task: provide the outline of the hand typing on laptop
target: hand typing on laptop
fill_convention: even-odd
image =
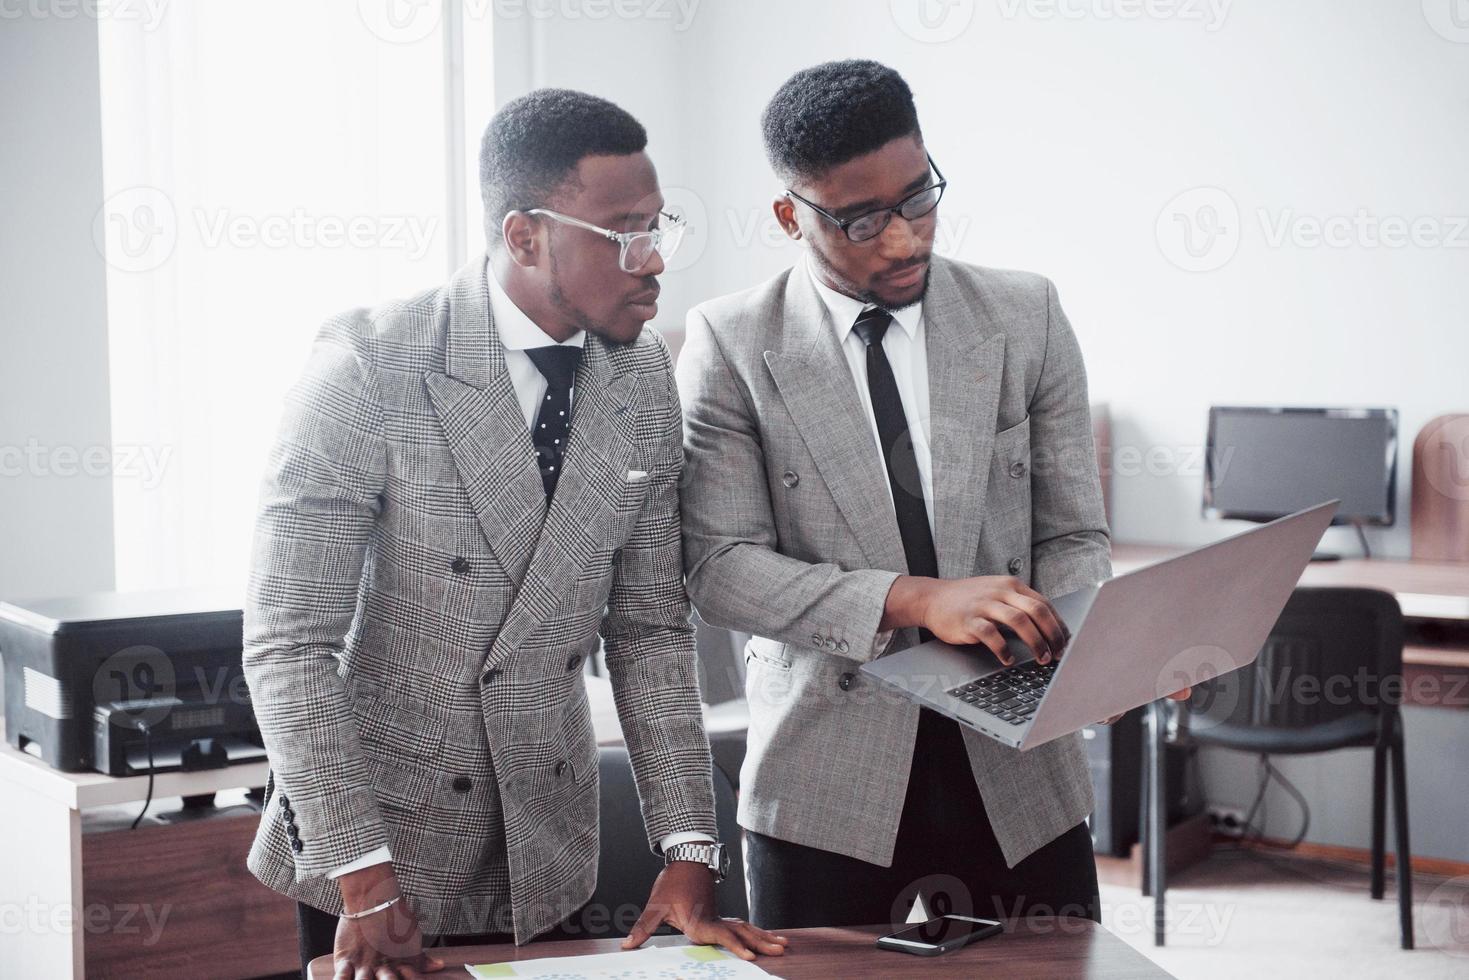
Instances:
[[[1006,666],[1014,663],[1001,630],[1007,628],[1033,651],[1040,663],[1047,663],[1063,649],[1068,636],[1065,626],[1048,599],[1014,576],[982,576],[953,580],[903,575],[895,581],[889,593],[880,626],[882,630],[914,626],[928,630],[936,638],[955,645],[980,645],[989,649]]]
[[[935,638],[958,646],[981,646],[989,650],[1007,668],[1017,663],[1006,643],[1010,634],[1017,638],[1035,654],[1036,663],[1044,665],[1061,656],[1071,635],[1060,615],[1046,597],[1015,576],[981,576],[955,580],[945,580],[916,576],[899,576],[889,592],[880,628],[884,630],[913,626],[928,630]],[[1166,695],[1171,700],[1183,701],[1191,697],[1191,687]],[[1110,724],[1123,717],[1118,713],[1101,723]]]

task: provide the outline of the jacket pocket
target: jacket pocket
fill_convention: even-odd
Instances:
[[[437,764],[447,727],[446,719],[428,713],[399,696],[388,692],[376,683],[365,679],[353,679],[348,685],[352,714],[359,740],[364,750],[382,762]]]
[[[745,659],[747,664],[752,660],[777,669],[791,670],[791,661],[787,645],[764,637],[754,636],[746,644]]]

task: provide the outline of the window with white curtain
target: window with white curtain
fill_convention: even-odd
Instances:
[[[472,23],[467,41],[459,17],[436,6],[411,32],[374,14],[372,0],[315,3],[257,0],[250,3],[168,4],[156,20],[100,19],[105,199],[93,232],[107,259],[112,429],[119,461],[114,478],[117,589],[244,585],[259,484],[286,390],[300,373],[319,323],[336,312],[418,292],[441,282],[465,254],[464,236],[479,245],[476,139],[491,110],[488,19]]]

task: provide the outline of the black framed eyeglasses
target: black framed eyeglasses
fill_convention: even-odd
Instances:
[[[913,221],[930,213],[936,208],[948,184],[929,154],[926,159],[937,179],[935,183],[914,192],[892,206],[872,210],[850,218],[839,218],[788,188],[784,193],[804,204],[821,216],[834,224],[854,243],[870,241],[880,235],[890,223],[893,214],[898,214],[908,221]]]

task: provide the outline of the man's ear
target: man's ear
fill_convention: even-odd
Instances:
[[[772,207],[775,218],[788,237],[794,240],[801,240],[802,234],[795,217],[794,203],[791,198],[783,194],[773,198]]]
[[[501,227],[501,234],[506,251],[513,263],[524,267],[533,267],[539,264],[543,251],[542,225],[533,216],[521,211],[510,211],[504,217]]]

